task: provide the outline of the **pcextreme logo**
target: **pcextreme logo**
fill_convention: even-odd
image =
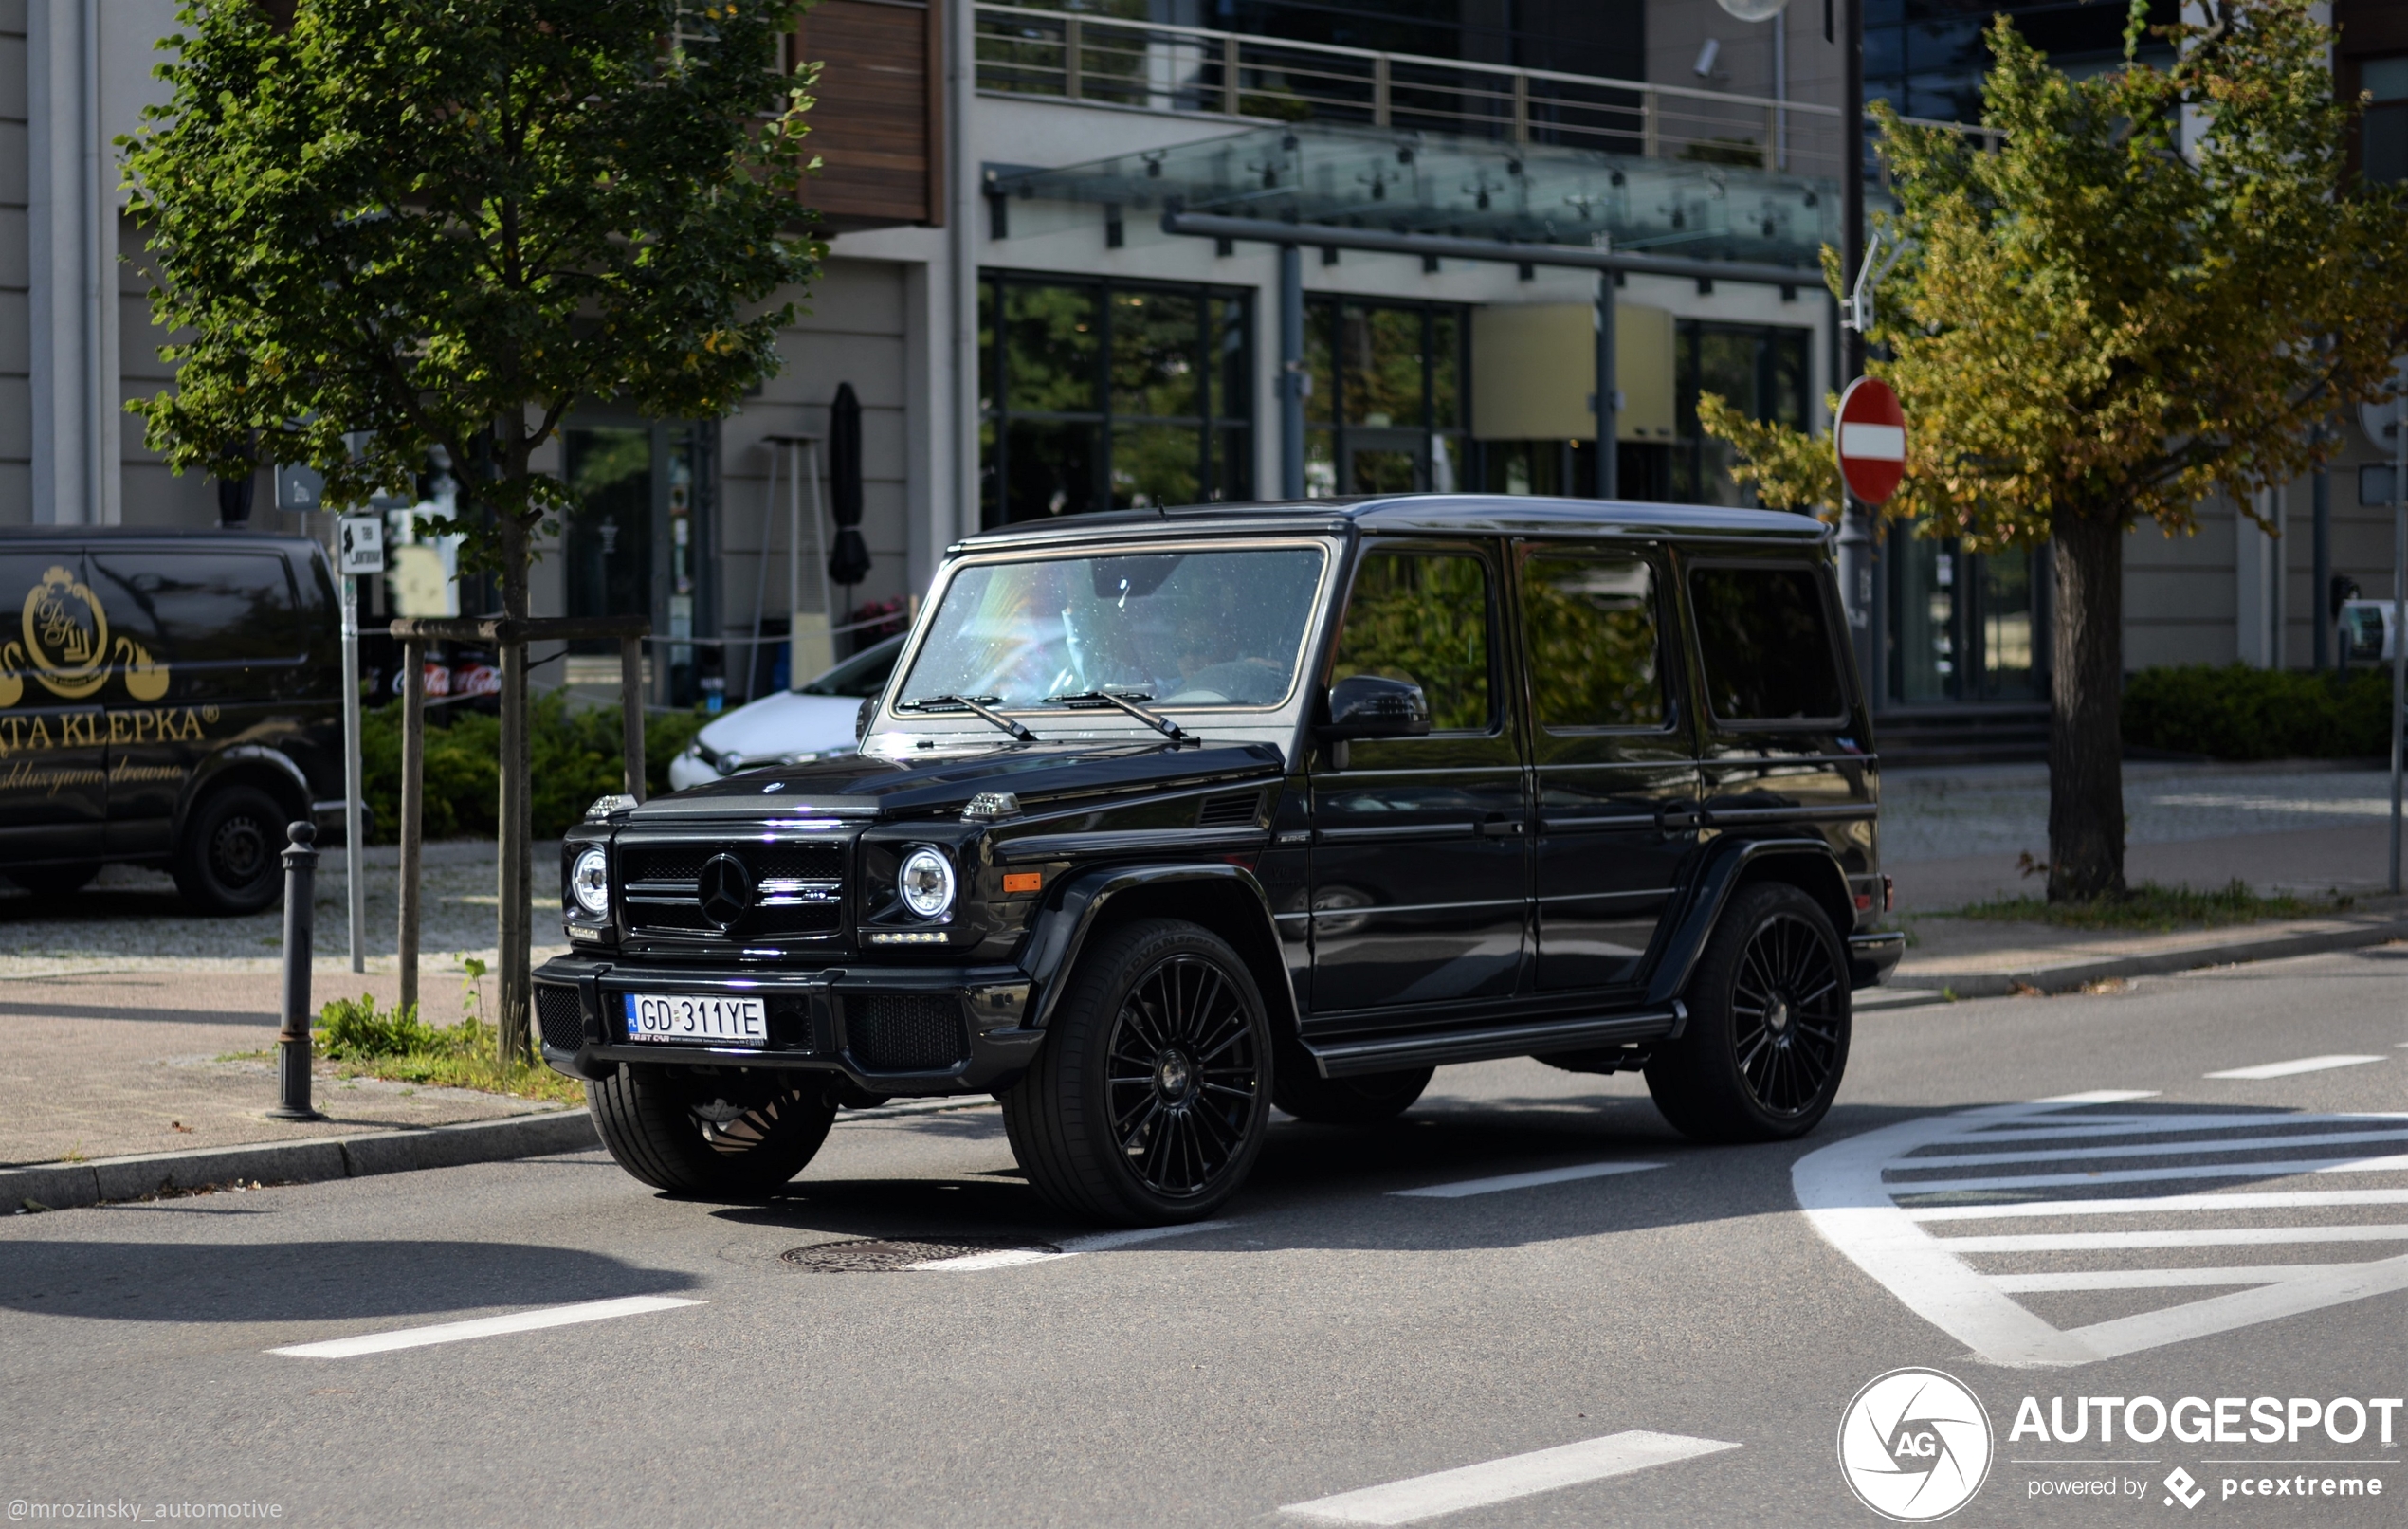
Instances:
[[[1837,1451],[1843,1476],[1857,1498],[1875,1513],[1897,1522],[1923,1523],[1943,1519],[1968,1502],[1981,1487],[1992,1463],[1994,1445],[1989,1416],[1979,1400],[1961,1382],[1943,1372],[1908,1367],[1879,1375],[1856,1393],[1842,1416]]]
[[[22,699],[27,676],[62,700],[80,701],[100,691],[113,672],[121,669],[126,691],[135,701],[155,701],[167,691],[171,671],[131,638],[119,636],[112,644],[105,609],[90,589],[64,567],[53,565],[28,592],[22,606],[22,640],[0,645],[0,707],[13,706]]]

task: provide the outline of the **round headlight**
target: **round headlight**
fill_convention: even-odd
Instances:
[[[571,892],[578,906],[596,919],[605,916],[609,908],[610,882],[606,851],[597,846],[585,849],[574,861],[570,876]]]
[[[900,894],[914,915],[926,919],[940,919],[950,911],[956,896],[956,875],[948,859],[937,849],[922,846],[911,852],[903,862],[899,881]]]

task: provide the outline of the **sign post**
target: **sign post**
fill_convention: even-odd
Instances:
[[[341,576],[341,651],[344,687],[343,705],[345,788],[345,834],[349,957],[354,973],[365,972],[365,904],[362,737],[357,585],[360,576],[381,573],[385,568],[384,521],[377,514],[341,516],[337,524],[338,571]]]
[[[2392,651],[2393,690],[2389,732],[2391,773],[2388,888],[2395,896],[2402,890],[2403,753],[2408,751],[2408,738],[2403,738],[2403,722],[2408,719],[2408,358],[2401,358],[2393,394],[2388,399],[2361,405],[2361,427],[2377,447],[2389,446],[2393,459],[2388,498],[2393,510],[2394,561],[2390,641]]]

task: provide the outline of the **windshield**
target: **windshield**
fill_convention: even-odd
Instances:
[[[962,568],[949,583],[902,694],[904,702],[950,695],[976,698],[992,705],[1032,708],[1051,698],[1101,691],[1145,697],[1161,705],[1275,706],[1291,691],[1325,555],[1318,547],[1282,547],[1254,550],[1130,555],[976,565]]]

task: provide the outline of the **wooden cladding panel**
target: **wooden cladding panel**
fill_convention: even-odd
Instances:
[[[939,19],[930,5],[913,0],[822,0],[804,15],[793,41],[794,61],[821,63],[809,144],[823,161],[822,168],[803,190],[802,199],[835,228],[902,224],[939,224],[942,220],[941,77],[935,33]]]

